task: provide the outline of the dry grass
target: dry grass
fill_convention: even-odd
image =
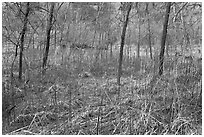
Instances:
[[[91,76],[86,78],[80,77],[69,71],[62,68],[50,69],[45,77],[37,79],[33,77],[30,82],[18,87],[23,93],[22,100],[16,99],[18,103],[15,108],[15,118],[5,117],[3,119],[10,119],[8,124],[4,120],[3,127],[3,134],[34,135],[63,135],[67,134],[78,135],[92,135],[96,134],[109,135],[164,135],[168,134],[181,135],[193,135],[202,134],[202,106],[199,101],[199,96],[201,89],[201,78],[196,72],[186,75],[182,73],[178,73],[177,75],[170,75],[173,73],[166,73],[161,77],[155,78],[153,73],[145,74],[138,77],[133,77],[122,78],[120,90],[120,99],[118,99],[118,92],[119,88],[116,83],[116,78],[113,76],[97,77]],[[7,94],[6,89],[3,93],[5,93],[4,98]],[[10,104],[5,104],[6,100],[3,105],[10,106]],[[6,113],[9,107],[5,108]],[[17,86],[15,86],[15,90],[17,90]]]

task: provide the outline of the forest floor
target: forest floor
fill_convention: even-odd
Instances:
[[[202,89],[201,84],[201,75],[197,70],[188,74],[165,73],[160,78],[152,73],[139,73],[134,76],[123,76],[121,79],[121,84],[120,88],[117,84],[116,76],[112,75],[105,75],[100,77],[87,74],[75,75],[73,71],[69,71],[64,68],[50,68],[44,76],[40,77],[37,73],[32,75],[29,82],[25,83],[20,83],[14,82],[13,90],[15,91],[15,112],[9,112],[10,118],[7,111],[3,112],[3,134],[34,135],[98,135],[96,134],[105,135],[164,135],[168,134],[181,135],[198,135],[202,134],[202,98],[199,96]],[[11,105],[6,101],[9,97],[6,91],[9,90],[9,84],[4,81],[5,89],[2,100],[3,106],[7,106],[6,111]]]

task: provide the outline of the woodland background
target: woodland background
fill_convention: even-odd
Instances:
[[[202,4],[197,2],[123,2],[34,2],[3,2],[2,7],[2,128],[2,134],[57,135],[97,135],[101,134],[106,135],[118,134],[123,135],[163,135],[167,134],[182,135],[189,135],[202,134],[202,27]]]

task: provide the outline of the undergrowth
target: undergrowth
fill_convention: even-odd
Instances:
[[[104,73],[103,77],[91,75],[87,75],[87,77],[80,76],[64,68],[52,68],[47,71],[46,76],[40,77],[32,75],[29,82],[18,84],[11,86],[9,79],[3,81],[3,134],[43,135],[127,135],[198,135],[202,134],[202,114],[201,75],[196,69],[194,72],[187,74],[179,72],[167,73],[160,77],[154,75],[154,73],[138,73],[137,77],[133,75],[126,77],[122,77],[120,88],[116,83],[116,77],[113,75],[108,75]],[[9,90],[13,90],[15,94],[11,97]],[[11,99],[15,100],[15,106],[12,106]],[[117,96],[120,91],[120,97]],[[91,71],[99,71],[93,69]]]

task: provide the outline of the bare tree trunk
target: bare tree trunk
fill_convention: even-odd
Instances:
[[[148,39],[150,52],[150,58],[153,59],[152,51],[151,38],[151,32],[150,19],[148,19],[148,31],[149,35]]]
[[[31,4],[28,2],[27,1],[26,11],[24,19],[24,20],[23,24],[24,22],[23,28],[21,33],[20,44],[20,50],[19,65],[19,78],[18,76],[19,80],[22,80],[22,61],[23,55],[24,43],[24,39],[27,28],[28,18],[29,13],[30,9],[29,5]]]
[[[137,52],[137,57],[140,58],[140,28],[141,30],[140,26],[141,28],[140,20],[141,22],[140,15],[138,14],[139,23],[138,26],[138,31],[139,29],[138,35],[138,39]]]
[[[54,35],[54,46],[56,49],[57,43],[57,30],[55,30]],[[61,39],[60,41],[60,46],[61,44]],[[56,25],[55,23],[55,27],[56,29]],[[62,33],[63,33],[63,32],[62,31]]]
[[[93,64],[94,66],[98,65],[97,62],[98,64],[98,60],[100,53],[101,39],[101,32],[99,32],[99,36],[98,41],[99,39],[98,44],[99,45],[96,45],[95,49],[96,47],[95,60]],[[101,8],[100,5],[98,5],[97,10],[97,15],[96,20],[98,20],[98,16],[99,18]],[[99,29],[100,27],[100,22],[99,24]]]
[[[167,4],[166,11],[165,20],[163,26],[163,32],[161,42],[161,46],[159,60],[159,75],[161,76],[163,73],[163,63],[164,59],[165,45],[167,33],[168,22],[170,11],[171,6],[171,2],[168,2]]]
[[[180,25],[178,17],[176,18],[175,19],[174,23],[175,21],[174,25],[175,23],[176,35],[176,45],[180,45],[180,43],[179,36],[180,38],[179,34],[180,36],[179,23]],[[173,6],[175,7],[174,10],[174,14],[178,13],[178,5]],[[175,53],[177,50],[177,46],[174,46]]]
[[[150,3],[146,3],[146,8],[148,19],[147,23],[148,21],[148,33],[149,33],[148,37],[148,41],[150,52],[150,58],[153,59],[152,52],[151,38],[151,32],[150,19],[150,15],[148,9],[148,4]]]
[[[44,73],[45,69],[47,62],[49,50],[50,44],[50,34],[52,26],[52,22],[53,16],[54,7],[55,3],[53,2],[52,1],[51,5],[49,17],[47,28],[46,35],[47,35],[46,40],[46,46],[44,55],[43,60],[43,71]]]
[[[119,62],[118,71],[117,84],[120,85],[120,80],[122,72],[122,66],[123,52],[125,40],[126,29],[128,24],[129,17],[129,13],[130,13],[132,7],[132,3],[129,3],[127,13],[125,19],[126,17],[122,31],[121,38],[121,44],[120,49]]]

